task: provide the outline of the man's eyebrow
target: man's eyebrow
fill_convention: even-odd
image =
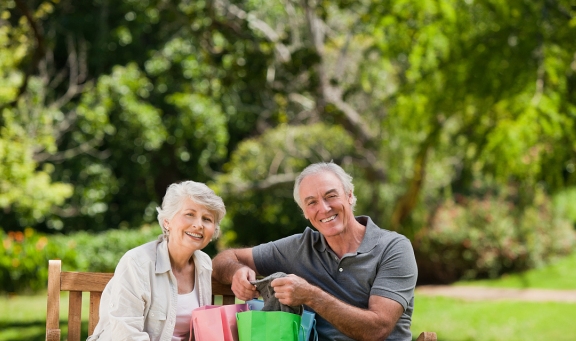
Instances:
[[[338,190],[335,188],[333,189],[331,189],[325,192],[324,195],[325,196],[329,194],[335,193],[338,194]],[[307,201],[311,200],[316,198],[313,196],[309,196],[304,199],[304,202],[309,202]]]
[[[304,201],[304,202],[308,202],[308,201],[313,199],[316,197],[313,196],[309,196],[305,198]]]
[[[334,193],[338,194],[338,191],[335,187],[334,189],[329,190],[323,195],[326,195]]]

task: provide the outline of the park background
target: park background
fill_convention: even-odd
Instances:
[[[381,227],[407,235],[414,245],[419,267],[419,285],[520,276],[519,286],[539,285],[527,273],[556,267],[557,284],[540,284],[555,289],[576,289],[576,280],[561,281],[573,271],[576,213],[576,8],[569,0],[359,0],[207,1],[143,0],[1,0],[0,11],[0,280],[3,310],[42,310],[48,259],[62,259],[65,271],[112,271],[121,255],[130,248],[150,240],[160,233],[155,210],[170,183],[189,179],[206,183],[224,198],[228,213],[222,224],[222,237],[205,250],[212,255],[222,248],[257,244],[302,231],[307,222],[291,196],[296,174],[312,162],[333,160],[354,176],[357,214],[369,215]],[[576,330],[572,323],[559,323],[563,317],[576,314],[575,304],[537,305],[534,309],[548,316],[556,337],[521,333],[527,326],[502,323],[501,306],[474,307],[484,315],[496,314],[493,322],[474,327],[478,318],[456,311],[466,303],[421,298],[422,308],[431,311],[419,320],[417,305],[414,324],[438,332],[440,340],[569,340]],[[8,315],[0,315],[0,339],[43,339],[42,319],[11,320]],[[505,316],[528,310],[528,303],[520,303]],[[438,312],[456,310],[450,317]]]

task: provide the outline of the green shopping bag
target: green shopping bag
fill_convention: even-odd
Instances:
[[[303,333],[301,326],[301,317],[300,315],[279,311],[247,311],[236,313],[238,327],[239,341],[299,341],[299,333]]]

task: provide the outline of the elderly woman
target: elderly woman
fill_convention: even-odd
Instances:
[[[211,277],[212,267],[210,257],[200,250],[218,236],[220,222],[225,214],[225,207],[221,198],[204,184],[192,181],[183,181],[169,186],[161,206],[157,208],[159,221],[163,234],[156,241],[145,244],[128,251],[121,259],[117,266],[113,277],[103,292],[100,307],[100,320],[89,340],[189,340],[190,321],[192,309],[211,303]]]

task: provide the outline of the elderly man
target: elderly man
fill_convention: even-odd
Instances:
[[[291,306],[304,305],[316,313],[317,329],[320,340],[412,340],[410,329],[414,300],[414,292],[417,276],[417,267],[412,246],[407,238],[397,233],[381,229],[367,216],[354,216],[353,211],[356,200],[353,191],[352,177],[339,166],[331,162],[311,164],[295,180],[294,198],[316,231],[308,227],[302,233],[250,248],[225,250],[213,259],[213,277],[223,283],[231,283],[235,295],[242,300],[248,300],[258,296],[255,286],[250,283],[259,275],[267,276],[276,272],[283,272],[289,275],[270,282],[280,303]]]

